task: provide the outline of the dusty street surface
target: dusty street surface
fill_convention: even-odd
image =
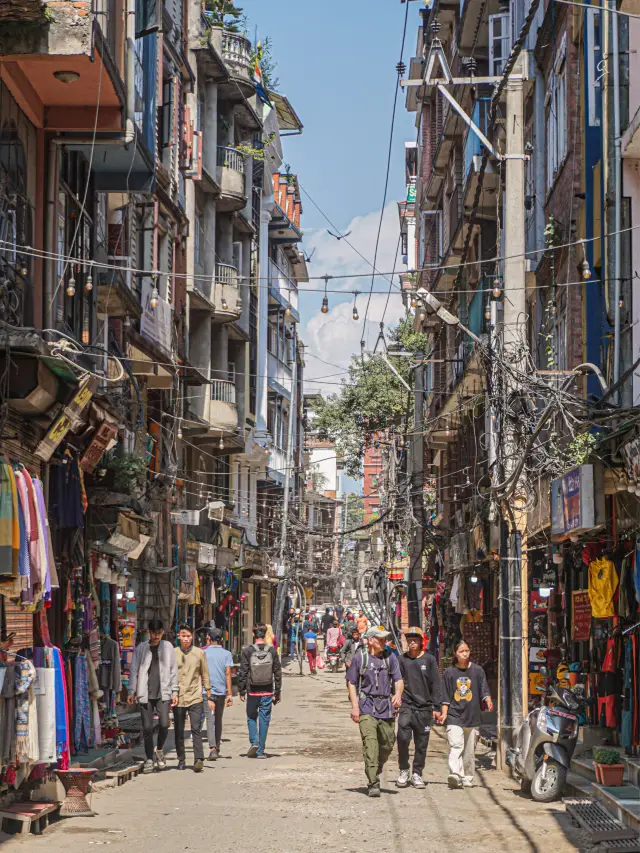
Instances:
[[[295,853],[321,850],[361,852],[365,846],[376,853],[415,853],[420,850],[454,853],[568,853],[577,849],[567,838],[568,824],[563,805],[543,806],[521,797],[511,782],[494,770],[478,769],[477,789],[450,791],[446,783],[445,743],[441,735],[432,736],[425,779],[430,783],[425,791],[395,789],[397,766],[395,752],[384,772],[382,799],[367,799],[358,729],[350,720],[343,675],[320,674],[317,678],[284,677],[284,702],[274,710],[267,748],[268,762],[244,758],[248,746],[244,705],[236,698],[226,717],[222,759],[207,764],[204,774],[176,770],[175,754],[170,754],[167,772],[139,777],[124,786],[103,791],[92,797],[98,817],[61,820],[41,838],[11,839],[5,849],[27,844],[30,851],[48,853],[81,853],[106,844],[112,852],[175,853],[179,851],[213,851]]]

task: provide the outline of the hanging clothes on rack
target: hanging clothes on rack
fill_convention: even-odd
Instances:
[[[74,742],[75,752],[87,753],[92,744],[93,738],[90,717],[90,701],[87,676],[87,663],[84,654],[78,654],[74,659],[74,691],[73,698],[75,723],[74,730]]]
[[[6,461],[0,459],[0,576],[14,577],[18,576],[20,541],[20,535],[18,509],[18,499],[16,483],[12,468]]]
[[[592,608],[592,616],[597,620],[615,616],[614,597],[618,584],[618,575],[613,562],[607,557],[603,556],[594,560],[589,563],[589,573],[588,592]]]

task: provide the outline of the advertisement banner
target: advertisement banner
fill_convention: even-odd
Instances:
[[[572,632],[572,639],[577,642],[584,642],[588,641],[590,636],[592,615],[591,604],[587,590],[573,592]]]

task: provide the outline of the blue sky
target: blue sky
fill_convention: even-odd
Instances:
[[[406,6],[394,0],[237,0],[249,20],[248,37],[271,38],[280,92],[288,97],[304,124],[304,134],[283,139],[284,158],[307,191],[342,233],[351,229],[350,241],[368,261],[372,261],[383,195],[393,100]],[[330,286],[348,291],[344,294],[330,293],[330,313],[320,314],[322,294],[300,294],[302,338],[308,348],[306,376],[308,390],[336,391],[351,354],[360,351],[364,311],[371,282],[370,278],[342,279]],[[399,229],[396,202],[405,196],[404,141],[415,140],[414,114],[405,112],[403,91],[398,97],[389,187],[376,268],[387,272],[394,268]],[[316,250],[309,268],[310,275],[353,275],[371,272],[371,267],[343,241],[339,243],[327,234],[327,222],[303,193],[303,226],[306,250]],[[396,322],[404,310],[395,289],[385,312],[387,280],[377,279],[365,336],[372,347],[383,315],[386,324]],[[410,2],[404,63],[415,51],[419,3]],[[365,292],[356,299],[361,321],[352,321],[354,289]],[[322,287],[320,281],[306,286]],[[322,363],[320,357],[338,367]]]

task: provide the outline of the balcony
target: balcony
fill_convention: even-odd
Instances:
[[[269,294],[281,307],[285,308],[290,307],[292,319],[299,323],[300,321],[298,306],[298,295],[297,282],[292,281],[278,266],[270,257],[268,268]]]
[[[214,315],[213,322],[232,322],[238,320],[242,313],[242,301],[238,278],[238,271],[233,265],[217,263],[216,268],[213,297]]]
[[[277,393],[290,398],[292,386],[292,372],[290,368],[276,356],[269,351],[268,358],[268,374],[267,383],[270,388]]]
[[[476,133],[469,127],[464,142],[464,202],[466,207],[471,207],[475,195],[484,147]],[[495,195],[499,188],[497,175],[491,159],[487,163],[483,184],[484,191],[481,195],[479,204],[478,215],[482,217],[488,216],[495,217]],[[475,102],[471,115],[472,119],[486,137],[489,123],[490,98],[480,98]]]
[[[229,67],[232,77],[247,97],[254,93],[255,87],[251,71],[251,54],[252,50],[250,41],[239,34],[224,30],[222,34],[222,47],[221,51],[224,62]]]
[[[238,426],[238,412],[236,402],[236,390],[234,382],[216,379],[211,381],[210,391],[209,412],[208,420],[211,428],[222,433],[234,433]]]
[[[217,208],[223,212],[233,212],[242,210],[245,206],[247,201],[245,186],[245,165],[244,156],[234,148],[218,146],[217,151],[217,182],[220,188],[220,197],[217,203]]]

